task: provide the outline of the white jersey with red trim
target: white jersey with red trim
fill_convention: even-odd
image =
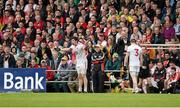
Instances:
[[[76,57],[76,61],[77,63],[75,64],[80,64],[84,63],[85,60],[86,62],[86,53],[84,49],[85,49],[85,45],[81,43],[78,43],[78,44],[75,49]]]
[[[137,44],[133,44],[129,46],[127,50],[127,51],[129,54],[129,66],[140,66],[140,56],[142,52],[142,48],[138,45]]]

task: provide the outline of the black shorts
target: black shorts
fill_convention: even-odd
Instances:
[[[139,78],[145,79],[146,78],[150,77],[150,74],[149,69],[144,69],[140,68]]]

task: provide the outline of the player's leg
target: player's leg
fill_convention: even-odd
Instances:
[[[141,88],[143,84],[143,69],[140,69],[140,71],[138,77],[138,81],[139,79],[138,83],[138,87]]]
[[[135,70],[137,81],[137,83],[138,83],[138,78],[140,71],[140,66],[135,66]],[[138,87],[138,84],[137,84],[137,88],[135,88],[136,90],[136,92],[138,92],[142,90]],[[143,79],[142,82],[143,84]]]
[[[136,92],[138,89],[137,81],[137,77],[135,72],[131,71],[130,74],[132,79],[133,85],[133,92]]]
[[[147,86],[148,82],[147,79],[143,79],[142,88],[144,93],[147,94]]]
[[[88,59],[86,59],[83,66],[82,67],[82,71],[83,75],[82,73],[83,78],[84,88],[84,92],[87,92],[88,85],[87,74],[86,76],[87,70],[87,62],[88,64],[87,60]]]
[[[78,73],[78,88],[79,86],[78,92],[82,92],[82,88],[83,84],[82,75],[81,73]]]
[[[82,88],[83,84],[82,75],[80,66],[76,67],[76,68],[78,75],[78,92],[82,92]]]
[[[87,92],[87,87],[88,83],[87,79],[86,74],[82,74],[82,76],[84,87],[84,92]]]
[[[137,78],[138,77],[136,67],[132,66],[130,66],[130,74],[132,79],[133,85],[133,92],[138,92]]]

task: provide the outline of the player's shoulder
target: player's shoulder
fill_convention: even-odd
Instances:
[[[68,48],[75,49],[77,47],[74,45],[72,45]]]
[[[141,49],[143,48],[139,45],[137,45],[139,49]]]
[[[78,46],[85,46],[85,44],[84,44],[80,42],[79,41]]]
[[[137,49],[142,49],[140,45],[136,44],[135,43],[133,47]]]

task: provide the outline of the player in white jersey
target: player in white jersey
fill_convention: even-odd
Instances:
[[[85,49],[85,45],[80,42],[78,42],[78,38],[76,37],[74,37],[71,42],[72,44],[73,45],[69,48],[60,49],[63,51],[74,51],[76,56],[76,61],[75,65],[76,63],[76,69],[78,74],[79,86],[79,90],[77,91],[82,92],[82,87],[84,83],[84,92],[87,92],[87,79],[86,75],[87,67],[87,61]]]
[[[129,69],[130,73],[133,83],[133,92],[136,92],[136,94],[139,90],[137,85],[137,81],[138,75],[140,71],[140,67],[142,64],[142,49],[138,44],[137,46],[136,41],[135,39],[131,39],[131,45],[128,47],[124,63],[125,66],[127,66],[129,60]]]

